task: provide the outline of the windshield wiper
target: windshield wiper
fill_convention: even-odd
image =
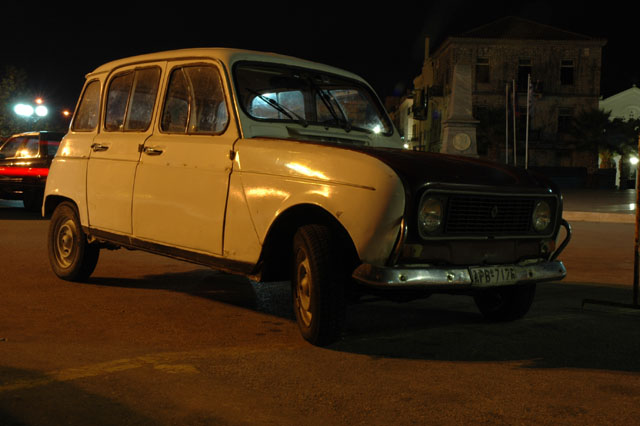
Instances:
[[[272,99],[268,98],[260,93],[249,88],[247,88],[248,91],[256,96],[268,105],[275,109],[292,120],[297,122],[304,127],[308,127],[308,122],[302,117],[293,111],[283,106],[283,105]]]
[[[344,129],[347,133],[352,129],[351,124],[348,120],[345,113],[340,104],[330,92],[321,88],[314,84],[310,77],[309,82],[311,86],[316,92],[338,125]],[[337,106],[339,111],[342,118],[338,117],[335,109],[332,104],[332,102]]]

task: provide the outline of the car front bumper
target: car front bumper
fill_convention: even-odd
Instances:
[[[567,221],[563,219],[561,225],[566,229],[566,236],[556,251],[544,260],[523,262],[516,264],[488,265],[467,265],[439,266],[417,265],[382,266],[364,263],[357,268],[351,276],[356,280],[364,285],[381,288],[421,288],[446,291],[456,289],[462,290],[467,289],[481,288],[559,280],[564,278],[567,272],[564,264],[556,258],[570,241],[572,232],[571,227]]]
[[[469,267],[381,267],[368,264],[362,264],[353,272],[353,278],[363,284],[375,287],[397,288],[404,287],[416,287],[454,289],[490,287],[535,282],[559,280],[566,276],[566,269],[561,261],[549,261],[539,263],[520,265],[500,265]]]

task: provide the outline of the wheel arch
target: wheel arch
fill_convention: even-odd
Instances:
[[[356,248],[349,234],[342,224],[330,213],[321,207],[311,204],[300,204],[291,207],[279,214],[270,227],[265,238],[258,264],[260,279],[264,281],[273,281],[286,280],[290,279],[292,246],[294,236],[298,228],[305,225],[316,224],[327,226],[332,229],[332,235],[336,236],[336,241],[340,246],[345,248],[346,262],[349,268],[354,269],[360,262]]]
[[[43,217],[50,217],[57,206],[64,202],[68,202],[72,204],[75,208],[79,215],[79,211],[77,203],[72,199],[68,197],[57,195],[48,195],[45,200],[43,208]]]

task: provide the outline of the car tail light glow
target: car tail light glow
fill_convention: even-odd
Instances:
[[[49,170],[48,168],[38,168],[16,167],[0,167],[0,176],[7,176],[24,177],[28,176],[31,177],[44,177],[48,176]]]

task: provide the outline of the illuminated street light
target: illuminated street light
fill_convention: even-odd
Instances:
[[[629,160],[632,165],[637,165],[639,161],[640,160],[636,157],[631,157]]]
[[[25,104],[16,104],[14,108],[14,112],[18,115],[26,117],[31,117],[34,113],[34,109],[32,106]]]
[[[40,117],[43,117],[47,115],[48,113],[48,109],[44,105],[40,105],[35,108],[35,114]]]
[[[38,117],[44,117],[48,115],[48,108],[44,104],[43,98],[36,98],[34,101],[36,105],[35,107],[32,105],[24,103],[20,103],[14,106],[14,112],[18,115],[24,117],[32,117],[34,114]]]

